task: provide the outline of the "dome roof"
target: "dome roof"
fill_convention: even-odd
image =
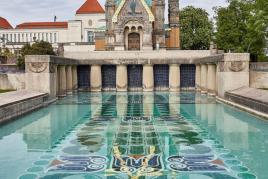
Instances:
[[[5,18],[1,17],[0,18],[0,29],[12,29],[13,28],[10,24]]]
[[[98,0],[88,0],[77,10],[76,14],[92,14],[105,13],[104,9],[102,7],[99,3]]]

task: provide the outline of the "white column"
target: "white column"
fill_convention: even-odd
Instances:
[[[169,85],[170,91],[174,91],[173,92],[181,90],[180,89],[180,65],[178,64],[170,64],[169,67]]]
[[[201,91],[201,65],[200,64],[196,64],[196,79],[195,77],[196,85],[196,89],[197,91]]]
[[[56,92],[56,96],[59,96],[60,92],[60,66],[57,66],[57,78],[56,82],[57,80]]]
[[[116,85],[117,91],[127,91],[128,78],[127,77],[127,66],[125,65],[117,65],[116,70]]]
[[[66,96],[66,71],[65,66],[61,66],[59,67],[60,73],[60,79],[59,84],[60,82],[59,88],[60,86],[59,92],[59,96]]]
[[[208,64],[207,82],[207,86],[208,94],[213,95],[217,94],[216,93],[216,65],[214,64]]]
[[[143,67],[143,91],[149,92],[147,91],[153,91],[154,87],[154,80],[153,65],[147,64],[146,63]]]
[[[206,64],[202,64],[201,67],[201,92],[203,93],[207,93],[207,65]]]
[[[99,65],[93,65],[91,66],[90,75],[90,81],[91,91],[96,92],[100,92],[102,87],[102,81],[101,70],[101,66]]]
[[[73,66],[72,69],[72,81],[73,79],[72,83],[73,87],[72,85],[73,90],[77,90],[78,86],[77,77],[77,66]]]
[[[73,86],[72,81],[73,83],[72,76],[72,66],[67,66],[66,69],[67,69],[66,72],[66,82],[67,92],[68,94],[72,94]]]

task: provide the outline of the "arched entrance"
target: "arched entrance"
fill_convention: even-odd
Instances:
[[[128,36],[128,50],[140,50],[140,34],[138,33],[130,33]]]

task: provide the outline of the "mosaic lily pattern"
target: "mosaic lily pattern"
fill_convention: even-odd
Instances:
[[[75,98],[69,98],[59,101],[57,105],[72,104],[86,105],[90,104],[90,113],[84,116],[84,118],[72,128],[72,130],[50,150],[45,152],[40,161],[47,161],[42,166],[42,170],[32,171],[25,174],[22,178],[28,176],[39,177],[44,179],[57,178],[109,178],[113,179],[122,178],[129,178],[134,179],[143,178],[166,179],[170,178],[191,179],[237,179],[256,178],[244,164],[224,146],[201,125],[198,120],[190,115],[180,107],[181,104],[206,103],[215,104],[215,98],[201,97],[197,99],[185,95],[178,95],[178,93],[132,93],[128,94],[124,93],[110,93],[102,94],[94,93]],[[26,171],[33,168],[38,166],[33,166]]]

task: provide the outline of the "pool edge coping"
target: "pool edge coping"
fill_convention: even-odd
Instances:
[[[258,117],[259,118],[261,119],[259,120],[268,121],[268,114],[255,110],[245,106],[239,104],[225,99],[221,98],[217,96],[216,97],[217,102],[224,103],[229,105],[233,107],[235,107],[243,111],[252,114],[250,115],[254,115]]]

